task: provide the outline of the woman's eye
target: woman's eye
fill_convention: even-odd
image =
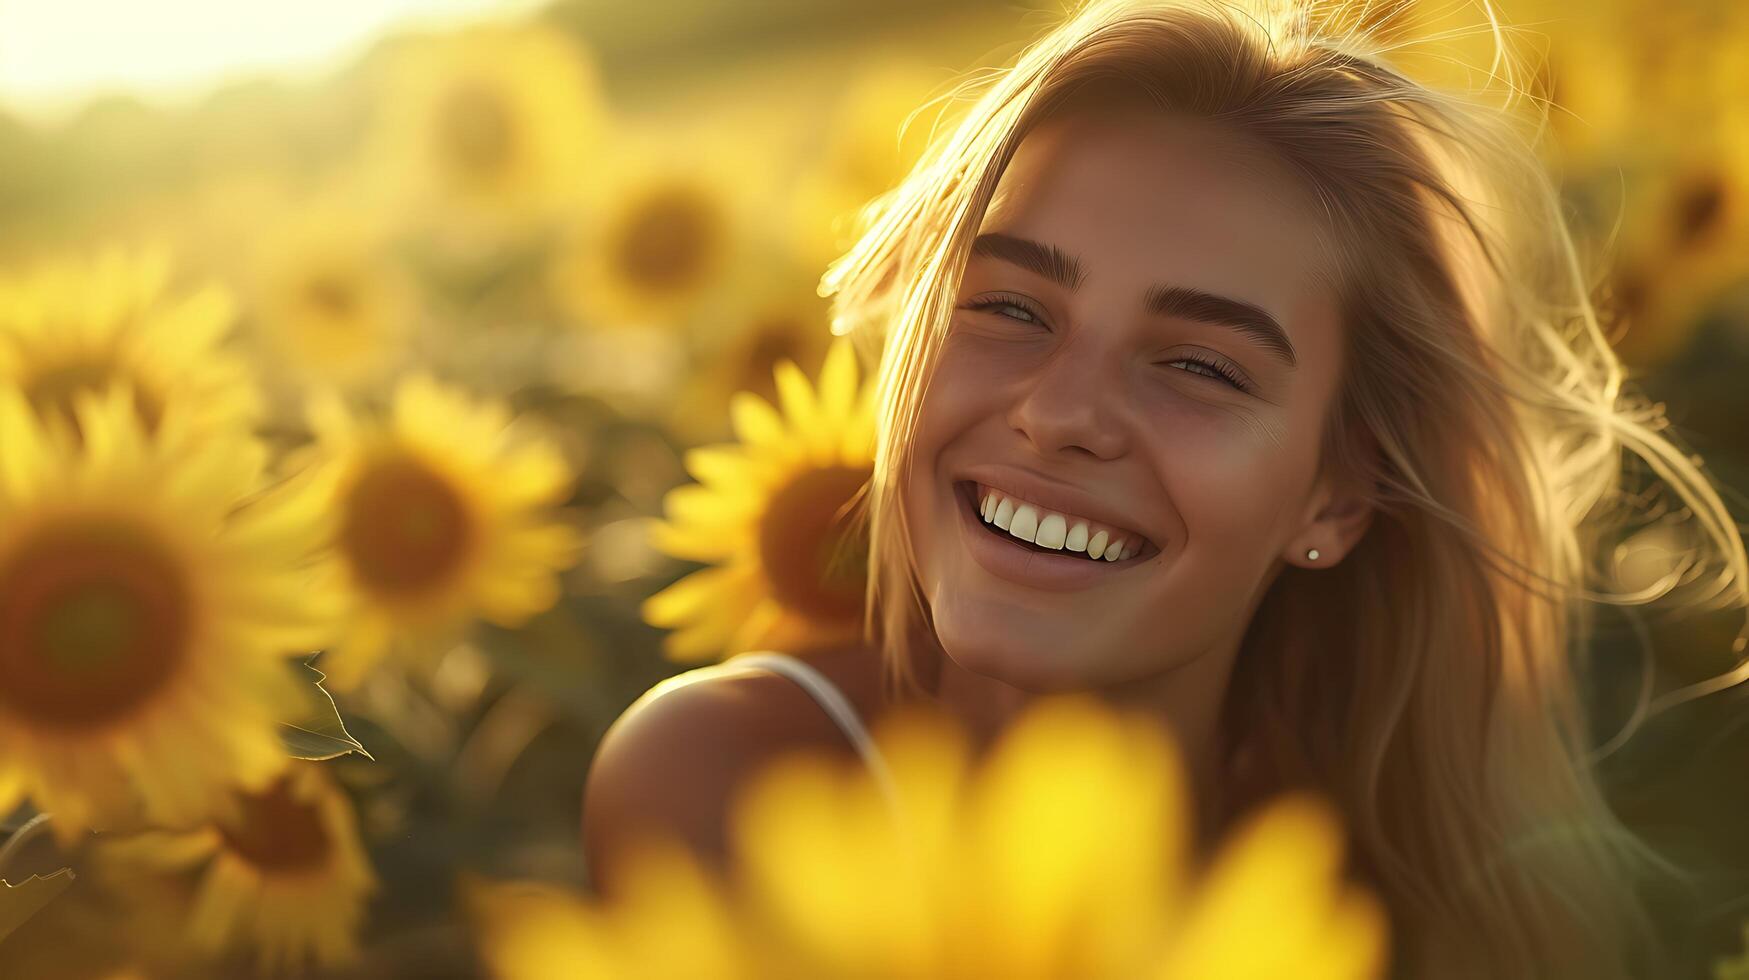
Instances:
[[[968,303],[966,308],[974,311],[999,310],[1017,310],[1026,315],[1022,317],[1013,316],[1005,313],[1000,314],[1024,322],[1042,323],[1042,318],[1038,312],[1027,305],[1010,299],[996,298]]]
[[[1235,372],[1219,364],[1194,357],[1187,357],[1166,363],[1173,364],[1186,364],[1194,367],[1184,369],[1192,373],[1203,375],[1241,391],[1249,391],[1248,387]]]

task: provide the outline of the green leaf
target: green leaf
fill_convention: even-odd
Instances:
[[[292,721],[282,722],[280,728],[281,739],[287,753],[294,758],[322,762],[354,751],[375,762],[368,751],[348,733],[331,696],[320,684],[326,675],[311,664],[316,655],[303,659],[292,659],[287,662],[297,678],[302,702],[302,713]]]
[[[49,902],[66,890],[74,880],[74,872],[69,868],[63,868],[47,876],[33,876],[14,886],[0,879],[0,942]]]

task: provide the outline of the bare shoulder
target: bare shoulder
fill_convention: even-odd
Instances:
[[[653,833],[680,837],[710,865],[723,866],[727,847],[724,819],[737,789],[747,776],[784,750],[803,747],[838,748],[842,738],[811,698],[789,679],[755,668],[730,668],[721,665],[691,670],[658,684],[627,708],[603,735],[586,778],[582,824],[583,845],[594,888],[608,892],[613,870],[631,839]]]

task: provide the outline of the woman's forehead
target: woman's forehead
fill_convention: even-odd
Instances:
[[[1027,134],[1004,172],[979,232],[1003,231],[1043,242],[1080,258],[1094,279],[1103,268],[1107,279],[1180,277],[1199,280],[1200,288],[1271,294],[1275,306],[1299,303],[1298,294],[1327,285],[1329,255],[1321,228],[1312,216],[1304,188],[1284,162],[1205,121],[1157,114],[1111,115],[1051,119]]]
[[[1215,122],[1162,112],[1117,111],[1045,120],[1025,135],[1000,178],[988,215],[995,219],[1006,217],[1017,207],[1037,207],[1041,192],[1075,198],[1073,204],[1083,207],[1109,201],[1108,207],[1127,213],[1175,210],[1199,213],[1214,208],[1275,217],[1277,232],[1298,231],[1315,213],[1305,182],[1276,152]]]

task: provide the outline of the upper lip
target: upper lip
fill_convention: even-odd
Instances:
[[[955,480],[972,480],[994,489],[1006,491],[1023,500],[1062,514],[1082,517],[1142,536],[1146,543],[1158,547],[1158,542],[1139,528],[1141,523],[1129,514],[1110,505],[1105,499],[1031,471],[1009,466],[979,466],[960,471]]]

